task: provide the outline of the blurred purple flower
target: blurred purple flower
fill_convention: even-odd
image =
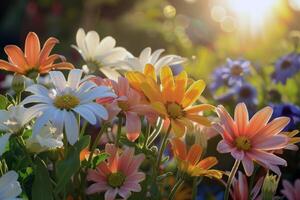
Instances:
[[[272,78],[276,83],[281,82],[282,84],[286,84],[287,79],[291,77],[300,70],[300,55],[296,53],[292,53],[285,55],[278,59],[275,64],[275,70],[272,75]]]
[[[223,71],[222,79],[228,80],[228,85],[231,86],[236,85],[240,85],[243,83],[244,79],[244,75],[248,74],[250,71],[250,62],[246,60],[241,59],[235,60],[227,59],[227,63]]]
[[[209,87],[211,91],[211,92],[215,92],[216,90],[222,86],[227,85],[227,80],[223,78],[223,75],[225,71],[225,67],[223,66],[216,68],[213,73],[212,76],[213,76],[212,78],[213,80]]]
[[[248,83],[245,83],[241,86],[236,88],[236,92],[238,96],[237,102],[243,102],[247,105],[256,105],[258,103],[257,96],[257,91],[255,87]]]
[[[287,131],[291,131],[297,128],[297,125],[299,125],[300,119],[300,107],[296,105],[289,103],[283,103],[281,104],[273,104],[269,105],[273,108],[273,112],[272,119],[282,116],[285,116],[290,118],[290,122],[286,127],[284,130]]]

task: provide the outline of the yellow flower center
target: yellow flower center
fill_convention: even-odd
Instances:
[[[115,188],[117,187],[121,187],[123,184],[125,180],[125,175],[121,172],[117,172],[109,174],[108,179],[108,183],[111,187]]]
[[[242,70],[241,66],[236,64],[237,65],[234,65],[231,69],[231,73],[234,75],[238,76],[242,74],[243,72],[243,68]]]
[[[78,104],[79,106],[80,101],[76,96],[68,94],[64,94],[66,95],[57,96],[54,100],[54,106],[55,106],[60,109],[65,109],[69,110],[76,107]]]
[[[128,103],[126,102],[128,101],[118,101],[118,107],[123,111],[128,111],[129,107]]]
[[[239,136],[241,137],[237,137],[235,140],[235,144],[238,149],[241,150],[247,151],[248,150],[251,148],[251,143],[250,139],[244,136]]]
[[[178,104],[174,102],[170,103],[167,103],[167,112],[170,118],[175,119],[180,118],[184,116],[184,112],[181,106]]]

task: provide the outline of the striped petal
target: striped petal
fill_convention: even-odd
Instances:
[[[202,93],[205,88],[205,82],[201,80],[197,80],[199,81],[194,82],[189,88],[186,92],[184,97],[181,103],[181,104],[184,108],[189,106],[193,104],[199,97]]]
[[[25,43],[25,55],[27,59],[28,65],[32,67],[36,66],[38,64],[40,51],[40,42],[38,36],[33,32],[29,32],[26,38]]]

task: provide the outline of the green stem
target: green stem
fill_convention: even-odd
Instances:
[[[151,129],[151,127],[149,123],[148,122],[145,134],[145,140],[144,141],[143,148],[146,148],[150,133]]]
[[[83,136],[87,127],[88,123],[87,121],[84,121],[84,123],[81,129],[80,134],[80,138]]]
[[[251,193],[254,183],[255,175],[259,169],[259,165],[255,165],[255,167],[252,175],[250,179],[249,188],[248,195],[248,199],[250,199]]]
[[[161,164],[162,156],[166,146],[168,137],[170,133],[171,129],[171,122],[170,124],[165,135],[164,136],[163,140],[160,146],[159,152],[158,153],[158,157],[156,165],[156,172],[160,171],[159,170],[160,164]]]
[[[192,191],[192,200],[196,200],[198,185],[198,179],[197,181],[198,177],[194,177],[196,178],[193,178]]]
[[[224,200],[228,200],[229,196],[229,193],[230,189],[233,179],[234,178],[236,173],[238,169],[240,164],[240,160],[236,160],[233,167],[231,171],[227,182],[226,187],[224,198]]]
[[[120,115],[118,119],[118,123],[117,136],[115,142],[115,146],[118,147],[120,137],[121,137],[122,123],[122,118]]]
[[[179,180],[178,180],[172,189],[170,194],[168,198],[168,200],[173,200],[175,196],[176,192],[181,186],[184,182],[184,181],[185,180],[181,179]]]

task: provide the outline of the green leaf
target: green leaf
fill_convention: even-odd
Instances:
[[[44,162],[40,159],[38,157],[35,161],[35,165],[36,165],[34,181],[32,189],[32,199],[35,200],[41,200],[39,199],[48,200],[53,200],[52,187],[48,171],[47,167],[46,167]]]
[[[110,156],[106,153],[102,153],[98,155],[93,158],[92,164],[93,164],[92,168],[94,168],[100,163],[106,159],[108,158],[106,157]]]
[[[8,100],[4,95],[0,95],[0,110],[2,110],[6,109],[8,104]]]
[[[80,168],[80,152],[89,145],[90,141],[90,136],[84,136],[73,146],[69,147],[67,155],[64,160],[57,162],[56,168],[57,174],[56,174],[58,181],[55,190],[54,189],[55,194],[57,194],[61,192],[65,187],[68,183],[73,174],[75,174]]]

